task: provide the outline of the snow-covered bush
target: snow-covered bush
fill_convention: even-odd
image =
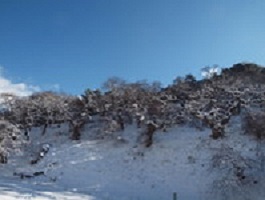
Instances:
[[[15,124],[20,124],[24,129],[28,128],[45,125],[55,123],[62,123],[67,120],[68,114],[68,106],[70,99],[68,96],[51,92],[42,92],[38,93],[35,93],[30,96],[24,97],[18,97],[14,96],[11,98],[6,98],[2,104],[8,109],[8,113],[5,117],[5,119]]]
[[[12,124],[9,122],[4,120],[0,120],[0,163],[7,163],[7,158],[9,154],[9,153],[14,152],[20,151],[21,150],[21,146],[24,142],[24,139],[22,135],[21,136],[21,131],[17,126]]]
[[[265,133],[265,112],[247,112],[243,118],[243,123],[242,127],[244,132],[249,135],[255,136],[256,138],[260,140],[260,139],[264,139]]]
[[[201,69],[201,76],[206,79],[210,79],[211,78],[219,72],[219,68],[218,65],[215,65],[211,67],[207,66]]]

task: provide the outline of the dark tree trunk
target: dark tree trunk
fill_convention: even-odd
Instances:
[[[8,161],[7,156],[2,153],[0,153],[0,163],[3,164],[7,164]]]
[[[124,125],[124,121],[121,115],[119,115],[118,118],[118,122],[120,126],[120,129],[123,131],[125,127]]]
[[[145,142],[145,146],[148,148],[149,147],[153,144],[153,135],[156,130],[156,128],[154,124],[148,124],[147,127],[146,137],[147,137]]]
[[[45,124],[42,132],[42,135],[45,135],[47,127],[48,127],[48,124]]]
[[[219,129],[215,128],[213,128],[212,131],[212,138],[215,140],[223,137],[223,134],[224,130],[220,128],[221,129],[217,128]]]
[[[80,132],[80,127],[77,125],[76,124],[73,128],[73,132],[71,138],[73,140],[80,140],[81,133]]]
[[[81,134],[81,128],[84,126],[85,122],[86,121],[77,122],[70,121],[70,125],[72,126],[72,132],[71,139],[74,140],[80,140]]]

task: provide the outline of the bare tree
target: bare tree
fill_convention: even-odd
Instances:
[[[117,89],[118,88],[119,88],[123,87],[126,82],[126,81],[118,77],[113,77],[109,78],[105,83],[104,81],[102,88],[105,90],[109,91],[113,91]]]
[[[201,69],[201,73],[202,77],[206,79],[210,79],[211,78],[219,72],[219,68],[218,65],[213,65],[212,67],[208,66],[204,67]]]
[[[180,76],[176,77],[173,81],[173,85],[177,85],[184,82],[185,78]]]

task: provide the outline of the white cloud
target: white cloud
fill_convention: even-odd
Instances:
[[[40,88],[36,86],[29,85],[25,83],[14,83],[10,80],[4,77],[3,72],[3,68],[4,67],[0,66],[0,93],[10,93],[14,94],[18,96],[27,96],[33,93],[34,92],[40,91]]]

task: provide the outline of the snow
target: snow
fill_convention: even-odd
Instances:
[[[221,140],[213,140],[209,137],[210,133],[209,128],[202,131],[183,126],[173,127],[166,132],[156,132],[154,136],[154,143],[149,149],[138,143],[141,130],[136,128],[136,125],[130,125],[122,132],[111,133],[110,137],[103,139],[92,139],[93,129],[87,127],[83,133],[81,141],[70,141],[66,125],[59,128],[52,127],[47,129],[47,133],[41,137],[42,129],[34,128],[30,135],[32,139],[30,147],[26,147],[23,155],[14,155],[8,164],[0,166],[0,199],[46,199],[64,199],[111,200],[162,200],[171,200],[175,191],[179,200],[205,200],[211,184],[218,174],[209,170],[212,156],[214,151],[224,144],[229,145],[247,155],[253,156],[250,150],[256,148],[256,143],[245,136],[240,136],[240,119],[234,118],[231,125],[227,130],[230,136]],[[38,176],[28,179],[22,179],[12,174],[16,172],[31,173],[45,171],[45,176]],[[43,148],[47,150],[42,159],[35,165],[30,164],[30,156],[33,157]]]

